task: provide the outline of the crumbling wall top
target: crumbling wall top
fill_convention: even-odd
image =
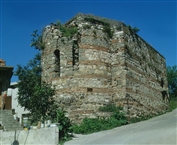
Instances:
[[[104,17],[96,16],[92,14],[87,14],[79,13],[71,19],[64,24],[67,25],[74,20],[79,17],[83,19],[86,18],[88,18],[89,17],[99,21],[105,21],[111,25],[119,26],[124,22],[122,22],[115,20],[109,19]]]

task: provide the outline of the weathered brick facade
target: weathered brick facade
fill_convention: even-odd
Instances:
[[[118,106],[122,106],[129,116],[139,116],[158,113],[167,109],[168,108],[168,104],[166,100],[167,96],[166,91],[168,90],[167,83],[165,58],[151,46],[129,28],[124,23],[89,15],[80,14],[78,15],[64,25],[67,27],[77,27],[77,32],[71,37],[64,37],[63,33],[58,28],[56,25],[51,25],[46,27],[43,33],[43,43],[45,44],[45,48],[42,52],[42,69],[43,67],[42,77],[43,81],[51,82],[56,87],[56,100],[60,106],[64,106],[68,112],[70,118],[76,122],[86,117],[93,117],[103,115],[98,110],[99,107],[110,103],[114,103]]]

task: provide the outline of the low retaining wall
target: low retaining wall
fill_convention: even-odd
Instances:
[[[0,130],[0,145],[34,145],[45,145],[43,144],[50,145],[58,145],[59,137],[59,131],[57,126],[53,126],[55,127],[43,128],[39,129],[25,130],[17,130],[15,134],[15,131],[7,131],[7,132]],[[16,143],[15,141],[16,139]]]

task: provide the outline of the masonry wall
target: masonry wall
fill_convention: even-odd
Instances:
[[[128,28],[124,26],[124,41],[126,48],[126,65],[128,69],[126,76],[126,87],[127,99],[129,103],[127,108],[129,109],[130,116],[139,116],[152,114],[156,114],[164,111],[168,109],[168,93],[167,95],[168,90],[166,72],[166,65],[165,58],[159,53],[140,37],[136,34],[133,34]]]
[[[86,117],[96,117],[104,114],[98,111],[98,107],[111,103],[124,107],[126,113],[131,116],[137,116],[146,115],[152,113],[157,113],[159,109],[165,110],[168,106],[165,102],[162,92],[167,90],[166,69],[164,56],[162,56],[141,38],[136,34],[131,32],[125,24],[119,22],[111,21],[110,29],[112,33],[111,37],[104,30],[104,23],[99,23],[100,19],[95,17],[96,23],[84,20],[85,16],[79,15],[74,18],[65,25],[69,27],[77,26],[77,33],[70,37],[64,37],[63,35],[56,25],[51,25],[46,27],[43,34],[43,41],[45,45],[45,49],[42,52],[42,68],[43,66],[42,78],[44,81],[51,82],[56,89],[56,101],[59,106],[63,106],[68,112],[69,117],[76,122]]]

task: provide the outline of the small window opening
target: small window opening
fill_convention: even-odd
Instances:
[[[54,52],[55,58],[55,67],[54,71],[59,73],[60,76],[60,51],[59,50],[55,50]]]
[[[93,90],[93,88],[87,88],[87,92],[92,92]]]
[[[163,89],[164,83],[164,81],[162,77],[161,80],[160,84]]]
[[[79,55],[78,42],[76,41],[75,40],[73,45],[72,52],[73,57],[72,55],[73,59],[73,66],[77,64],[79,61]]]
[[[168,96],[167,91],[161,91],[162,97],[162,98],[165,102],[169,99]]]

